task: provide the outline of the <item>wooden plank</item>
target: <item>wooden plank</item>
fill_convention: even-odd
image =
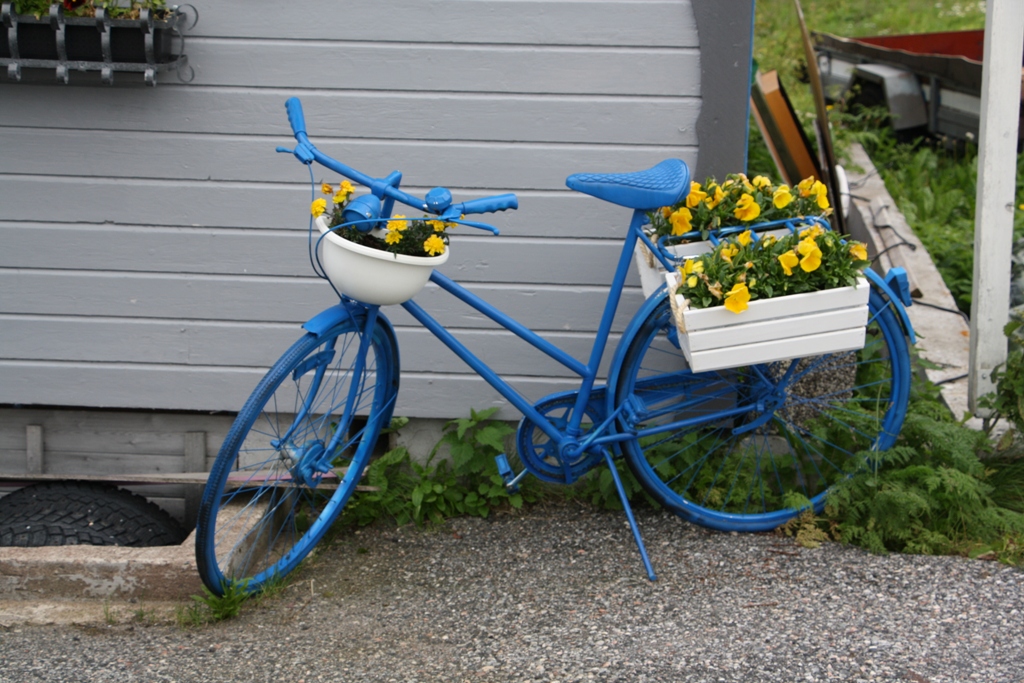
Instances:
[[[438,42],[500,44],[645,46],[697,47],[698,41],[690,0],[653,1],[649,2],[561,1],[539,3],[519,0],[455,1],[396,0],[384,5],[374,0],[354,0],[341,5],[330,0],[307,0],[301,4],[302,10],[275,11],[269,21],[267,12],[240,11],[234,3],[215,3],[202,8],[201,22],[188,32],[190,41],[201,37],[230,35],[239,38],[279,38],[285,35],[293,39],[344,41],[390,41],[406,43]]]
[[[187,432],[185,436],[183,469],[187,473],[195,473],[197,477],[208,472],[207,457],[206,432],[200,431],[196,432]],[[205,480],[192,482],[184,487],[183,498],[183,522],[186,528],[194,528],[198,516]]]
[[[9,85],[0,80],[0,144],[10,132],[10,127],[41,127],[58,130],[178,132],[188,134],[271,135],[266,153],[291,139],[283,104],[287,96],[300,95],[305,109],[307,128],[317,144],[332,137],[386,140],[461,140],[465,141],[569,144],[694,145],[694,126],[700,110],[700,98],[559,95],[348,92],[324,89],[302,92],[291,89],[230,89],[167,85],[154,89],[110,89]],[[81,129],[82,121],[89,121],[89,130]],[[156,147],[148,144],[142,148],[152,152]]]
[[[0,362],[0,403],[59,405],[105,408],[141,408],[155,410],[238,411],[264,373],[259,368],[205,368],[101,364],[93,363],[80,365],[39,362],[29,364]],[[519,415],[496,391],[477,377],[466,375],[446,375],[427,373],[403,373],[395,415],[449,419],[454,415],[467,415],[470,408],[480,410],[497,405],[500,419],[519,419]],[[531,401],[551,393],[579,388],[579,380],[544,377],[505,377]],[[180,456],[158,467],[148,467],[146,471],[176,472],[181,470]],[[88,471],[97,465],[96,455],[80,457],[81,466],[69,467],[68,471]]]
[[[757,115],[756,119],[761,129],[762,136],[768,141],[777,168],[786,183],[793,185],[808,177],[812,176],[819,179],[823,177],[816,158],[776,71],[757,72],[751,96]]]
[[[309,223],[306,217],[311,196],[309,185],[222,184],[185,181],[134,181],[130,180],[0,176],[9,195],[3,207],[5,221],[26,224],[32,229],[39,225],[106,223],[133,226],[141,225],[243,229],[291,229],[305,237]],[[492,244],[510,237],[556,237],[623,238],[632,212],[590,197],[568,192],[517,192],[520,202],[520,210],[487,215],[479,219],[500,228],[501,236],[487,238]],[[453,190],[459,202],[498,192]],[[62,202],[52,205],[53,182],[62,183]],[[468,229],[455,234],[456,245],[466,236],[487,234]],[[40,221],[38,207],[49,203],[46,221]],[[422,188],[406,188],[422,195]],[[249,207],[241,214],[239,207]]]
[[[272,138],[117,131],[96,131],[89,135],[73,130],[56,130],[44,128],[0,128],[0,141],[6,152],[0,159],[0,173],[57,175],[84,178],[107,177],[143,177],[155,179],[256,183],[301,182],[309,176],[290,156],[272,154],[275,144],[289,144],[285,137]],[[570,159],[573,165],[561,161],[556,150],[541,151],[535,147],[517,146],[520,173],[513,177],[506,171],[503,175],[512,183],[511,188],[565,189],[564,178],[573,172],[610,170],[621,171],[637,170],[656,164],[681,149],[644,149],[626,164],[612,166],[616,158],[591,153],[584,163]],[[468,187],[479,187],[466,172],[468,164],[501,165],[502,149],[453,146],[458,151],[473,152],[464,163],[457,153],[451,160],[463,168],[463,179]],[[418,177],[406,175],[406,184],[415,187],[417,182],[432,188],[443,180],[435,169],[449,164],[447,150],[441,148],[434,157],[433,168]],[[328,140],[316,143],[327,155],[349,161],[348,143]],[[383,175],[402,165],[403,150],[391,145],[396,154],[377,173],[371,168],[383,158],[378,148],[378,161],[363,171]],[[63,150],[59,158],[30,152],[47,144]],[[318,166],[314,173],[333,181],[338,176]],[[538,173],[545,173],[542,184],[531,179]],[[136,153],[139,148],[147,149],[146,156]],[[542,171],[544,164],[555,170]]]
[[[996,389],[991,373],[1007,359],[1007,341],[1002,331],[1009,317],[1010,266],[1013,249],[1013,236],[1015,185],[1020,104],[1020,84],[1018,73],[1024,48],[1024,3],[1009,1],[993,2],[986,12],[982,82],[974,245],[974,265],[970,330],[969,383],[969,408],[978,416],[989,416],[979,405],[979,398]]]
[[[180,484],[205,486],[209,476],[209,472],[188,472],[186,473],[163,473],[117,474],[68,473],[60,474],[4,473],[0,474],[0,484],[8,484],[12,482],[77,481],[86,482],[99,482],[119,485],[136,484]],[[246,487],[253,478],[267,475],[246,472],[230,476],[226,486],[228,490]],[[316,490],[336,490],[338,485],[328,474],[323,479],[331,479],[320,484]],[[376,487],[365,485],[357,485],[356,491],[377,491]],[[284,487],[294,487],[290,480],[282,478],[278,485]],[[273,485],[270,481],[264,485]]]
[[[86,472],[101,474],[112,474],[123,475],[156,472],[180,472],[182,468],[182,457],[180,453],[175,456],[161,456],[111,453],[100,450],[93,452],[65,452],[48,457],[45,475],[55,476]]]
[[[43,429],[42,425],[26,425],[25,430],[26,447],[25,458],[25,469],[27,473],[41,474],[44,469],[44,452]]]
[[[331,65],[328,71],[339,76],[330,86],[347,90],[465,93],[514,93],[552,95],[611,95],[676,97],[695,97],[700,95],[699,51],[695,48],[661,48],[635,47],[611,49],[603,46],[490,45],[476,42],[453,45],[380,42],[295,41],[274,39],[240,41],[233,37],[188,39],[189,63],[195,67],[194,86],[217,86],[304,89],[317,89],[325,87],[325,71],[309,65]]]
[[[25,317],[0,315],[0,344],[6,359],[213,366],[268,367],[305,332],[297,325],[270,325],[255,323],[227,324],[180,321],[143,320],[129,321],[113,318]],[[464,329],[452,331],[471,351],[485,360],[496,372],[518,374],[527,366],[534,375],[573,377],[573,373],[507,331]],[[472,372],[458,357],[451,353],[425,329],[418,327],[401,327],[397,329],[403,370],[416,372],[467,373]],[[588,360],[594,337],[590,334],[550,332],[543,337],[582,362]],[[167,443],[153,444],[169,452],[176,452],[182,448],[179,438]],[[610,335],[605,364],[618,341],[619,334]],[[76,339],[76,344],[67,345],[68,338]]]
[[[123,271],[176,274],[195,273],[233,275],[307,276],[312,272],[308,256],[308,234],[304,232],[165,228],[133,226],[34,225],[19,223],[0,224],[0,268],[51,268],[55,266],[51,245],[59,244],[62,251],[60,269],[88,271]],[[513,237],[497,239],[457,228],[451,232],[451,257],[440,271],[463,282],[609,285],[623,244],[618,240],[529,239]],[[574,268],[560,267],[571,262]]]
[[[229,321],[259,321],[302,324],[318,312],[338,302],[328,285],[315,278],[285,278],[194,275],[187,280],[167,275],[88,273],[0,269],[0,297],[5,313],[29,315],[60,315]],[[469,284],[465,287],[537,332],[594,332],[607,296],[607,288],[592,286]],[[497,325],[430,284],[415,299],[445,327],[494,329]],[[621,331],[644,300],[640,288],[626,288],[613,325],[614,331]],[[398,326],[418,325],[400,306],[384,307],[385,314]]]

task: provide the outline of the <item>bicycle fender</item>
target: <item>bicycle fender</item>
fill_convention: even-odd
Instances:
[[[868,280],[885,293],[889,300],[889,304],[897,313],[912,346],[916,343],[916,336],[911,322],[900,297],[897,294],[882,277],[872,269],[868,268],[863,271]]]
[[[347,320],[351,320],[355,324],[360,327],[365,324],[366,314],[365,308],[357,304],[349,302],[342,302],[319,313],[302,325],[302,328],[318,337]],[[384,318],[379,314],[377,318]]]

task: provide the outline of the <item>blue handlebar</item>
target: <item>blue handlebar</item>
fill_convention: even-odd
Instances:
[[[295,97],[287,99],[285,105],[291,127],[296,138],[301,134],[306,135],[306,129],[302,107],[300,100]]]
[[[515,194],[510,193],[472,200],[451,206],[443,213],[444,217],[452,218],[464,214],[488,213],[518,208],[518,200]]]
[[[397,171],[386,178],[378,179],[366,175],[341,163],[315,148],[308,140],[301,101],[294,96],[286,101],[285,106],[290,124],[298,144],[294,150],[278,147],[277,152],[291,152],[301,163],[310,164],[315,161],[370,189],[372,194],[382,200],[396,200],[411,207],[430,212],[439,212],[444,202],[432,208],[425,200],[406,193],[396,188],[402,176]],[[472,200],[459,204],[447,206],[440,215],[447,220],[457,219],[462,215],[500,211],[519,208],[516,195],[509,193]],[[492,231],[497,235],[497,230],[490,226],[468,222],[462,222],[467,225]]]

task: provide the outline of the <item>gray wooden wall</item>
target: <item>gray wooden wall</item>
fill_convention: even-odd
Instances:
[[[157,88],[75,86],[35,85],[0,82],[0,404],[204,411],[237,411],[268,365],[298,336],[300,323],[333,302],[331,289],[311,275],[305,248],[310,186],[305,168],[273,148],[290,143],[283,103],[290,95],[302,98],[310,134],[322,150],[374,176],[401,169],[410,192],[447,185],[459,200],[513,190],[520,196],[520,210],[493,218],[501,237],[459,229],[443,271],[586,361],[629,212],[568,191],[563,182],[570,173],[638,171],[671,156],[695,165],[700,142],[703,171],[725,172],[743,167],[750,41],[734,24],[749,26],[751,0],[697,1],[703,35],[688,0],[553,1],[495,0],[402,0],[397,2],[305,0],[265,5],[259,12],[240,0],[197,3],[201,17],[185,43],[196,78],[187,85],[164,73]],[[385,310],[399,329],[404,374],[397,415],[453,418],[501,401],[497,395],[398,308]],[[428,288],[418,300],[532,398],[571,386],[570,374],[464,307]],[[615,327],[620,331],[642,300],[632,279]],[[714,63],[702,63],[702,44],[715,45]]]

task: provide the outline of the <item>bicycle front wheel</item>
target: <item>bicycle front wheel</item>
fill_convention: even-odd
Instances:
[[[218,596],[231,584],[251,594],[294,569],[324,535],[354,491],[381,431],[390,419],[399,379],[397,346],[389,325],[379,321],[362,355],[359,348],[363,333],[349,320],[323,335],[308,334],[297,341],[267,373],[235,419],[211,471],[198,514],[196,552],[198,569],[205,585]]]
[[[809,505],[820,513],[829,487],[864,464],[865,452],[891,448],[904,420],[909,395],[910,365],[907,342],[898,319],[883,298],[874,289],[870,296],[866,343],[862,350],[693,374],[676,342],[669,302],[664,295],[630,337],[617,375],[611,380],[617,407],[625,403],[619,427],[638,436],[624,443],[625,456],[634,474],[652,496],[674,512],[698,524],[720,530],[765,531],[785,523]]]

